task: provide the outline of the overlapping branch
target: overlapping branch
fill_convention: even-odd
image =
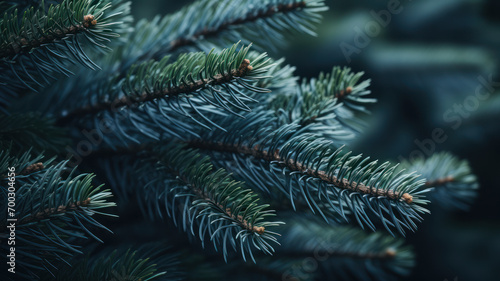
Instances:
[[[416,226],[415,222],[422,219],[421,214],[429,212],[423,207],[428,201],[421,196],[429,190],[420,188],[425,182],[414,173],[405,173],[388,163],[379,164],[360,155],[352,156],[341,149],[335,149],[331,141],[306,132],[296,124],[274,127],[271,116],[260,113],[259,116],[252,114],[243,120],[226,125],[228,129],[229,135],[221,135],[209,132],[189,142],[190,146],[198,148],[213,154],[218,163],[264,191],[271,194],[276,188],[289,196],[293,206],[295,200],[304,200],[313,212],[317,212],[325,218],[324,212],[333,212],[346,219],[351,212],[361,226],[366,225],[374,230],[375,226],[372,220],[376,217],[389,230],[394,227],[401,233],[405,233],[404,228],[414,230]],[[330,207],[325,209],[325,204]]]
[[[2,90],[3,99],[10,94],[19,92],[23,89],[29,89],[35,91],[44,86],[57,74],[72,75],[69,64],[79,64],[92,69],[100,68],[87,56],[82,45],[88,45],[103,50],[109,49],[106,45],[110,39],[119,36],[110,29],[119,24],[117,18],[123,10],[119,5],[126,5],[116,0],[117,8],[104,1],[80,0],[65,0],[58,4],[27,9],[20,19],[16,11],[7,12],[0,21],[0,30],[2,30],[0,37],[0,84],[5,84]]]
[[[165,211],[174,221],[178,225],[200,238],[203,244],[208,237],[213,242],[215,249],[220,249],[226,259],[231,248],[241,253],[244,259],[250,258],[255,262],[254,251],[260,251],[271,255],[274,251],[271,243],[277,243],[276,237],[277,233],[273,232],[272,228],[282,223],[269,221],[269,217],[274,216],[274,212],[268,209],[269,205],[260,203],[257,195],[250,190],[245,188],[242,183],[234,180],[222,169],[215,170],[212,166],[208,157],[202,157],[196,150],[186,149],[177,144],[164,144],[146,154],[150,154],[141,164],[139,169],[144,187],[138,195],[140,205],[146,214],[151,214],[153,218],[162,217]]]

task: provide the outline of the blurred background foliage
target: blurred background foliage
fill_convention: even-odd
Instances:
[[[306,35],[293,37],[287,49],[275,51],[268,50],[273,58],[285,57],[288,63],[297,67],[296,74],[302,77],[315,77],[322,71],[329,72],[334,65],[349,66],[355,71],[364,71],[367,78],[372,78],[372,94],[380,101],[370,108],[373,114],[367,119],[370,128],[354,145],[353,150],[383,160],[397,161],[426,151],[415,143],[424,143],[430,152],[450,151],[461,158],[468,159],[480,182],[479,196],[468,212],[448,212],[436,207],[431,207],[432,215],[426,217],[418,232],[408,236],[408,243],[414,245],[417,256],[417,265],[409,280],[500,280],[500,219],[499,159],[500,155],[500,76],[498,68],[500,60],[500,0],[434,0],[400,1],[400,12],[392,15],[386,26],[381,28],[376,36],[369,37],[369,43],[347,59],[340,46],[343,42],[355,47],[356,30],[365,30],[375,18],[373,14],[388,9],[389,0],[325,1],[330,8],[324,15],[324,19],[315,38]],[[145,18],[152,19],[156,14],[166,15],[193,1],[133,0],[132,10],[136,19]],[[473,103],[476,89],[483,84],[480,77],[493,83],[480,91],[489,98]],[[430,144],[432,133],[436,128],[443,130],[446,137],[444,142]]]

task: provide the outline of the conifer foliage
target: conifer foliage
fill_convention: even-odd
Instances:
[[[305,33],[315,37],[315,27],[321,23],[321,13],[327,9],[323,0],[199,0],[173,14],[133,23],[130,13],[130,3],[120,0],[58,0],[54,1],[0,1],[0,189],[0,238],[3,264],[11,262],[14,272],[1,271],[2,280],[153,280],[220,279],[234,274],[236,280],[328,280],[394,280],[411,272],[415,256],[403,237],[429,215],[429,202],[448,209],[468,207],[479,184],[467,163],[446,152],[400,164],[380,161],[351,152],[348,145],[363,132],[367,110],[376,102],[369,90],[370,79],[339,65],[313,79],[299,79],[284,59],[270,57],[266,52],[284,47],[288,34]],[[302,260],[321,253],[317,271],[305,274],[294,270]],[[6,257],[3,253],[15,253],[15,258]],[[144,227],[138,222],[151,221]]]

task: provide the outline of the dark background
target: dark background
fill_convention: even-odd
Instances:
[[[426,217],[416,233],[408,236],[407,243],[413,245],[417,255],[417,264],[409,280],[478,280],[500,280],[500,190],[499,186],[500,166],[500,76],[498,70],[500,54],[500,0],[425,0],[401,1],[401,13],[393,14],[386,27],[382,27],[376,36],[370,37],[370,42],[357,53],[352,53],[350,63],[341,50],[341,44],[346,43],[355,47],[356,26],[364,31],[374,18],[371,12],[386,10],[389,0],[326,1],[330,9],[318,29],[318,37],[302,36],[289,37],[289,47],[271,54],[274,58],[286,57],[288,63],[297,67],[296,75],[303,77],[315,77],[322,71],[330,71],[333,65],[344,65],[365,73],[366,77],[372,79],[371,91],[379,102],[370,107],[372,114],[367,120],[370,126],[353,147],[354,151],[380,159],[397,161],[400,157],[407,158],[413,154],[425,152],[416,143],[431,139],[433,130],[437,128],[443,129],[447,137],[445,142],[425,146],[431,151],[450,151],[462,158],[467,158],[480,183],[479,196],[468,212],[445,212],[437,206],[431,206],[432,215]],[[192,1],[134,0],[132,8],[135,19],[150,18],[158,14],[165,15]],[[499,82],[489,94],[488,98],[475,105],[470,103],[461,116],[456,109],[472,99],[480,83],[479,76]],[[455,128],[455,123],[445,119],[444,114],[451,111],[450,115],[461,121]]]

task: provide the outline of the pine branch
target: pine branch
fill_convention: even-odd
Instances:
[[[414,255],[410,247],[403,245],[404,241],[400,239],[395,239],[387,235],[378,233],[367,234],[360,230],[349,226],[327,226],[318,221],[304,218],[300,219],[292,219],[285,228],[283,245],[276,254],[282,260],[301,260],[305,258],[314,258],[318,263],[318,270],[312,273],[311,279],[316,280],[314,275],[318,272],[335,280],[399,280],[403,276],[407,276],[414,265]],[[288,269],[282,276],[288,280],[292,278],[301,278],[296,271]]]
[[[179,38],[171,42],[170,45],[171,50],[175,50],[183,46],[190,45],[202,38],[212,37],[222,32],[229,30],[231,26],[236,26],[251,23],[271,17],[281,13],[285,14],[294,11],[300,10],[306,8],[306,4],[305,0],[300,2],[292,2],[286,5],[280,4],[275,6],[271,6],[256,12],[255,14],[247,14],[241,17],[229,20],[218,25],[210,28],[205,27],[203,30],[199,30],[190,35],[183,38]],[[207,2],[198,2],[198,4],[206,5]],[[311,30],[305,29],[305,31],[313,33]],[[217,11],[221,9],[215,8],[214,11]],[[198,10],[197,8],[192,7],[193,10]],[[202,11],[206,12],[206,8]]]
[[[168,55],[190,52],[201,51],[207,52],[214,48],[219,50],[238,41],[243,41],[245,45],[256,44],[259,51],[284,43],[283,33],[292,30],[309,33],[313,33],[314,24],[319,22],[321,18],[319,13],[328,9],[322,1],[314,0],[301,1],[291,0],[281,0],[270,3],[266,1],[251,1],[247,0],[227,1],[210,0],[208,1],[198,1],[178,12],[162,18],[156,17],[151,21],[142,20],[137,23],[135,30],[127,39],[128,43],[116,51],[111,64],[115,64],[114,69],[109,74],[119,73],[117,80],[125,78],[128,69],[135,64],[140,64],[151,59],[159,60]],[[209,30],[213,30],[209,36],[201,36]],[[175,49],[171,49],[172,44],[178,45]],[[258,14],[265,17],[253,18]],[[181,49],[181,45],[188,47]],[[196,45],[189,47],[192,43]]]
[[[380,165],[360,155],[352,156],[341,149],[334,150],[331,141],[312,134],[304,133],[294,124],[276,128],[269,117],[259,112],[259,116],[251,114],[245,119],[235,123],[234,120],[220,121],[227,129],[229,134],[222,135],[211,132],[202,135],[200,139],[193,139],[188,145],[212,152],[219,164],[246,180],[259,186],[262,191],[270,194],[273,188],[277,188],[289,197],[292,202],[299,197],[306,201],[313,212],[318,212],[324,216],[317,202],[327,203],[338,214],[347,220],[346,212],[352,212],[357,222],[362,226],[366,225],[372,229],[376,229],[371,219],[377,218],[390,233],[393,227],[404,235],[404,229],[416,230],[415,221],[423,220],[420,214],[429,212],[423,207],[428,201],[423,199],[422,194],[429,191],[418,189],[425,182],[413,173],[406,174],[387,162]]]
[[[298,77],[294,75],[295,67],[289,65],[285,65],[285,58],[274,60],[270,57],[269,66],[265,73],[261,74],[260,79],[255,83],[254,87],[263,88],[269,90],[270,94],[263,94],[245,89],[242,89],[246,95],[253,99],[258,101],[258,103],[251,103],[247,105],[253,109],[257,107],[262,107],[262,104],[267,104],[274,96],[287,93],[293,92],[297,86]],[[261,53],[250,51],[247,58],[251,61],[254,61]]]
[[[157,76],[152,73],[145,75],[144,81],[139,81],[135,75],[139,70],[154,66],[157,70],[162,66],[170,69],[175,65],[183,65],[177,61],[170,62],[165,59],[166,65],[162,65],[158,62],[147,62],[135,67],[120,79],[122,75],[116,68],[116,63],[113,59],[103,64],[110,66],[100,72],[83,73],[76,77],[67,79],[65,83],[56,84],[45,89],[42,95],[32,98],[29,103],[33,109],[62,117],[58,124],[70,124],[86,130],[97,130],[101,138],[111,147],[166,138],[183,138],[187,133],[197,135],[201,125],[205,130],[207,125],[217,127],[212,121],[214,117],[229,111],[242,115],[238,108],[252,109],[256,101],[263,102],[270,96],[261,94],[262,89],[269,89],[276,93],[290,91],[295,87],[296,79],[293,75],[294,68],[283,64],[283,60],[274,61],[267,58],[263,58],[261,53],[249,52],[245,57],[253,68],[247,77],[240,78],[235,81],[203,90],[193,93],[182,94],[172,98],[167,102],[168,97],[160,98],[144,103],[131,102],[136,96],[135,89],[128,86],[129,82],[137,83],[132,86],[142,89],[142,84],[153,85]],[[102,127],[96,126],[105,119],[112,132],[102,132]],[[266,66],[262,66],[263,73],[259,73],[256,68],[256,63],[260,60],[266,62]],[[188,79],[191,75],[173,81],[178,85],[183,85],[182,79],[188,83],[193,83]],[[106,108],[94,114],[81,115],[87,112],[92,111],[94,107]],[[117,109],[116,105],[125,96],[127,104]],[[214,107],[213,103],[217,104],[226,103],[223,107]],[[135,92],[124,93],[125,87]],[[248,83],[250,87],[243,87],[240,83]],[[196,57],[195,53],[184,57]],[[235,101],[240,100],[241,104]],[[195,111],[192,106],[196,107]]]
[[[321,0],[310,0],[300,1],[296,0],[260,1],[243,0],[231,1],[198,1],[177,12],[162,19],[156,17],[152,22],[142,21],[135,28],[142,31],[132,35],[130,39],[132,43],[126,51],[134,63],[151,59],[160,60],[163,56],[182,50],[194,51],[198,50],[205,51],[232,43],[241,40],[247,45],[251,43],[256,44],[259,50],[271,48],[282,45],[285,40],[283,34],[290,30],[315,35],[314,26],[322,17],[318,14],[328,9]]]
[[[80,64],[94,70],[98,67],[83,50],[82,45],[89,45],[99,49],[110,49],[104,45],[118,35],[109,28],[121,23],[114,21],[119,14],[113,12],[114,7],[101,1],[85,0],[64,0],[59,4],[49,6],[47,10],[42,4],[39,8],[30,8],[19,18],[17,12],[5,13],[0,22],[0,28],[2,32],[0,36],[0,83],[8,85],[2,92],[6,95],[10,92],[18,92],[25,87],[35,92],[38,88],[48,84],[50,79],[54,78],[53,74],[71,75],[72,71],[68,68],[69,64]],[[119,1],[114,1],[119,5]]]
[[[265,55],[261,55],[250,66],[250,61],[245,57],[249,49],[243,47],[238,51],[238,44],[234,44],[232,48],[223,50],[219,55],[212,50],[209,54],[199,53],[190,54],[181,56],[176,62],[168,64],[169,56],[158,62],[147,62],[131,69],[124,84],[124,91],[125,95],[112,101],[95,104],[69,113],[65,118],[74,118],[80,115],[91,114],[104,110],[115,110],[127,106],[132,106],[162,98],[173,99],[196,93],[206,99],[204,91],[213,96],[211,104],[223,108],[225,98],[219,94],[220,90],[215,86],[228,85],[250,88],[255,91],[268,92],[264,89],[253,88],[246,82],[263,73],[268,66],[268,60],[264,60]],[[241,99],[235,99],[235,103],[229,103],[242,110],[248,110]],[[227,86],[226,86],[230,94],[239,94]]]
[[[281,95],[275,95],[270,101],[270,108],[275,110],[284,124],[289,124],[296,122],[304,127],[308,126],[308,131],[321,135],[329,139],[334,140],[338,147],[354,139],[360,129],[364,127],[363,122],[355,115],[360,112],[365,113],[369,113],[365,108],[364,104],[376,102],[375,99],[364,97],[371,93],[367,88],[371,80],[360,80],[364,72],[354,73],[348,68],[334,67],[331,73],[321,73],[317,78],[313,78],[309,81],[304,79],[296,91],[292,91]]]
[[[447,209],[456,209],[467,210],[474,199],[477,195],[477,190],[479,186],[476,176],[472,172],[467,160],[461,160],[450,153],[446,152],[442,152],[433,155],[425,160],[421,158],[403,162],[402,166],[407,169],[414,170],[422,174],[422,178],[427,180],[422,188],[434,188],[428,195],[432,202],[441,207]]]
[[[75,108],[71,109],[59,120],[59,124],[68,124],[72,121],[80,124],[84,128],[96,128],[101,136],[112,148],[121,143],[127,145],[131,142],[140,143],[148,139],[158,140],[171,137],[182,138],[188,133],[198,135],[199,127],[204,130],[211,126],[225,130],[211,119],[229,112],[241,118],[243,112],[251,110],[245,103],[257,101],[248,93],[262,94],[268,91],[260,87],[259,81],[265,79],[264,83],[269,84],[268,71],[279,72],[273,65],[273,61],[266,58],[265,54],[248,53],[249,47],[243,48],[238,43],[218,53],[212,52],[208,54],[198,53],[183,55],[174,62],[169,64],[167,58],[159,62],[149,62],[132,68],[124,81],[106,82],[106,86],[92,93],[99,102],[88,105],[77,104],[73,101]],[[102,120],[112,120],[113,129],[105,135],[96,124]]]
[[[176,224],[182,225],[183,229],[197,235],[203,242],[207,237],[213,242],[215,249],[221,248],[225,260],[231,247],[242,254],[244,260],[249,256],[255,262],[253,251],[257,250],[272,256],[273,249],[269,242],[277,243],[276,237],[278,234],[269,229],[282,223],[267,221],[268,217],[274,216],[274,212],[267,209],[270,205],[260,204],[256,194],[244,188],[241,182],[236,182],[222,169],[214,170],[208,157],[201,157],[196,150],[187,150],[177,144],[168,144],[152,151],[153,157],[142,163],[138,173],[144,175],[143,184],[145,188],[138,194],[143,211],[154,218],[163,216],[163,207]],[[153,166],[147,164],[159,162]]]
[[[66,168],[67,161],[52,165],[53,159],[40,163],[41,157],[31,158],[28,152],[19,157],[9,156],[9,151],[3,151],[0,155],[1,180],[2,190],[0,195],[2,202],[6,202],[8,194],[7,189],[11,178],[15,178],[15,211],[14,216],[17,220],[15,224],[16,232],[16,255],[21,272],[32,279],[37,271],[44,270],[53,271],[53,261],[61,261],[75,253],[81,253],[78,243],[89,236],[100,241],[91,231],[92,227],[108,230],[93,218],[95,214],[110,215],[99,210],[111,207],[115,204],[106,200],[112,195],[109,191],[93,186],[92,182],[93,174],[82,174],[74,176],[76,170],[70,171]],[[1,225],[0,230],[2,237],[8,233],[7,225]],[[7,217],[7,207],[0,211],[3,217]],[[5,168],[14,167],[14,172]],[[2,248],[6,245],[2,243]]]
[[[67,27],[60,27],[51,31],[52,34],[45,34],[43,33],[36,37],[32,36],[32,32],[28,32],[24,37],[21,37],[15,41],[7,42],[6,38],[2,38],[3,40],[2,48],[0,50],[0,57],[4,60],[10,60],[21,53],[26,54],[30,53],[34,49],[46,44],[53,43],[76,34],[85,32],[88,29],[98,25],[94,15],[89,14],[84,16],[82,20],[78,23]],[[61,15],[61,11],[52,11],[49,7],[49,14]],[[34,17],[43,18],[45,15],[35,14],[27,15],[32,18]],[[7,25],[13,25],[14,22],[19,20],[14,16]],[[22,21],[26,21],[25,17]],[[5,24],[2,28],[6,28]],[[46,28],[51,29],[51,26]],[[53,26],[54,29],[57,26]]]
[[[35,96],[27,102],[35,109],[58,116],[65,116],[70,112],[94,105],[113,101],[118,102],[120,97],[125,96],[122,90],[123,86],[130,88],[127,84],[130,78],[138,88],[142,88],[141,82],[134,75],[141,69],[148,67],[157,69],[161,67],[170,68],[174,65],[182,65],[176,61],[164,59],[165,65],[161,65],[157,62],[147,62],[133,67],[134,70],[126,70],[123,74],[118,71],[115,66],[117,62],[114,58],[109,58],[98,62],[106,67],[101,72],[85,72],[66,79],[64,83],[51,85],[43,90],[43,95]],[[253,68],[251,73],[247,73],[257,77],[251,85],[255,88],[266,89],[276,94],[294,90],[297,78],[293,76],[294,67],[284,64],[284,59],[274,60],[270,58],[259,58],[263,53],[249,51],[245,57]],[[260,93],[240,86],[238,90],[251,99],[264,103],[271,95]],[[265,71],[258,75],[254,72],[256,63],[258,59],[267,60]],[[148,74],[142,83],[152,83],[155,77],[152,72]],[[246,102],[245,105],[251,108],[257,103]],[[195,53],[183,55],[187,57],[191,56],[196,57]],[[175,83],[183,85],[181,80]],[[112,109],[117,109],[114,103]],[[134,87],[130,90],[137,91]],[[192,81],[186,80],[186,82],[192,83]],[[195,94],[192,98],[196,98]]]
[[[28,170],[32,171],[34,169],[32,167],[37,163],[43,158],[42,154],[35,157],[32,156],[30,151],[25,152],[21,154],[14,153],[8,149],[2,149],[0,153],[0,172],[1,170],[0,177],[2,181],[7,181],[8,175],[7,177],[9,167],[14,167],[15,171],[23,175],[28,174],[32,174],[27,172]],[[45,161],[45,166],[49,165],[55,160],[53,158]]]
[[[194,258],[192,253],[188,254],[188,260],[183,262],[188,263],[193,259],[191,267],[196,269],[187,273],[195,280],[220,280],[229,275],[236,280],[324,280],[326,275],[331,280],[344,280],[383,281],[400,280],[404,277],[408,276],[415,263],[414,253],[411,247],[405,245],[403,239],[395,239],[387,234],[379,233],[372,233],[368,234],[355,227],[336,225],[328,225],[314,217],[307,215],[299,215],[286,212],[281,214],[285,219],[287,224],[283,227],[283,244],[277,250],[273,257],[259,256],[257,263],[245,263],[235,260],[227,264],[218,263],[216,259],[209,256],[202,260]],[[195,265],[203,265],[205,268]]]

